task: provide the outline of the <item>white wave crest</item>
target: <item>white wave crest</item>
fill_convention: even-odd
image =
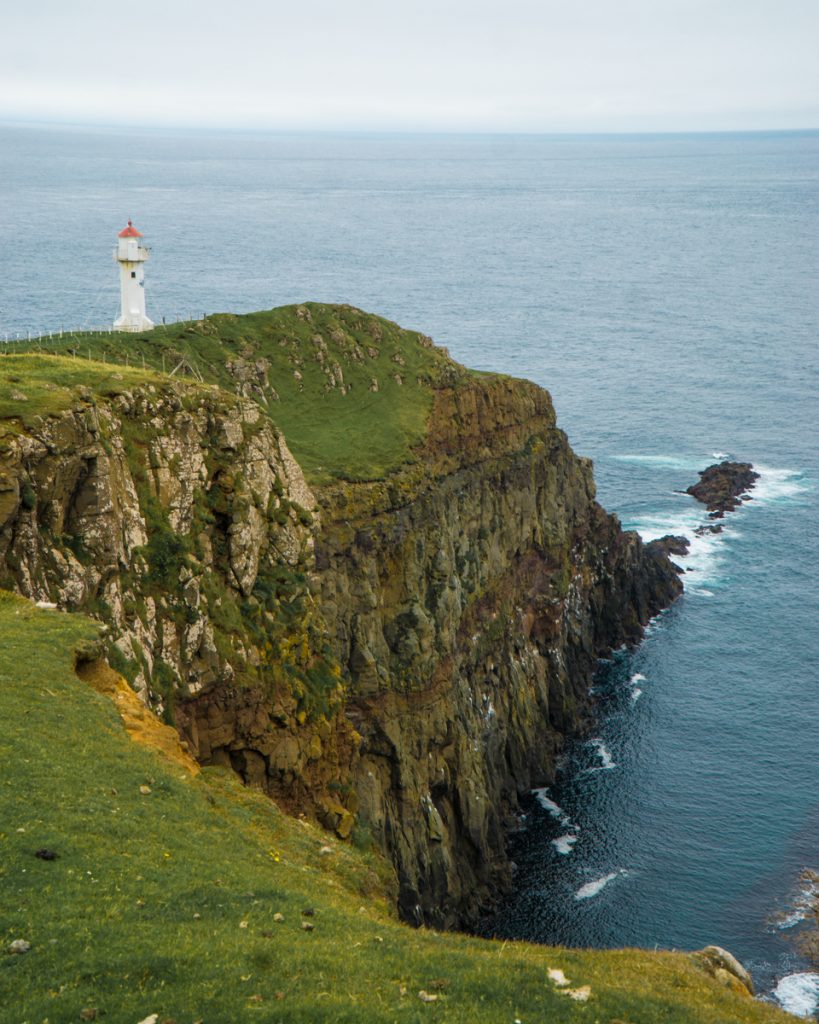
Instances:
[[[552,845],[554,845],[558,853],[563,855],[567,855],[571,853],[575,844],[579,837],[577,834],[566,834],[552,840]]]
[[[719,578],[726,539],[738,536],[733,523],[720,523],[724,529],[719,533],[706,532],[697,534],[698,527],[713,525],[702,506],[686,506],[676,511],[638,516],[624,524],[624,528],[637,531],[646,543],[668,535],[685,536],[690,543],[686,556],[672,556],[672,560],[686,568],[682,578],[686,591],[701,591],[705,583],[712,583]]]
[[[813,910],[819,897],[819,876],[814,872],[806,871],[801,878],[802,885],[792,902],[792,908],[790,912],[778,915],[774,926],[775,930],[787,930],[804,921]]]
[[[754,502],[763,504],[796,499],[811,490],[810,484],[798,470],[776,468],[763,465],[755,464],[754,468],[760,475],[750,493]]]
[[[819,1006],[819,974],[808,972],[803,972],[784,976],[773,991],[774,997],[785,1010],[793,1015],[804,1019],[810,1018]]]
[[[573,823],[571,819],[559,805],[549,797],[549,790],[547,786],[539,789],[533,789],[531,792],[536,798],[538,802],[551,816],[559,821],[561,827],[574,833],[578,833],[580,830],[578,826]]]
[[[637,701],[643,692],[640,688],[636,687],[631,691],[631,701]]]
[[[667,535],[686,536],[690,545],[686,556],[671,556],[684,567],[683,581],[686,591],[708,597],[714,596],[713,591],[705,587],[719,580],[727,542],[740,536],[736,525],[747,510],[771,504],[798,500],[814,486],[799,470],[753,464],[760,476],[750,491],[750,499],[716,525],[703,506],[693,500],[684,499],[685,505],[672,512],[642,514],[624,522],[624,528],[637,531],[646,543]],[[700,471],[705,460],[701,457],[617,455],[613,459],[663,468],[672,468],[687,472]],[[723,529],[715,534],[708,528],[717,525]],[[723,452],[714,452],[712,457],[725,456]]]
[[[643,682],[647,681],[645,676],[640,673],[635,673],[630,677],[629,682],[631,684],[635,684],[639,682]]]
[[[585,884],[578,889],[574,896],[575,900],[583,900],[591,898],[597,895],[613,880],[622,875],[627,875],[628,871],[624,869],[620,869],[595,880]]]
[[[559,818],[565,816],[563,811],[557,803],[550,799],[548,795],[549,789],[545,786],[544,788],[534,789],[531,792],[536,798],[539,804],[554,817]]]
[[[644,465],[650,467],[688,471],[698,471],[703,465],[703,456],[654,455],[629,454],[619,454],[611,456],[612,460],[637,465]]]
[[[600,766],[587,769],[587,771],[592,772],[615,769],[617,765],[613,760],[611,755],[601,738],[594,738],[588,742],[597,752],[601,760]]]

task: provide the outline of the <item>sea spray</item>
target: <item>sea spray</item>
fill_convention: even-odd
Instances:
[[[578,889],[574,895],[575,900],[584,900],[592,898],[596,896],[612,881],[617,878],[628,874],[627,869],[620,869],[585,884]]]
[[[801,972],[788,975],[782,978],[773,991],[773,995],[783,1009],[797,1017],[807,1019],[812,1017],[814,1013],[819,1007],[819,974],[808,972]]]

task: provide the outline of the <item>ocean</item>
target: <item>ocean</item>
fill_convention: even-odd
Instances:
[[[575,451],[593,458],[601,503],[648,538],[671,532],[693,537],[684,597],[653,622],[640,649],[616,652],[596,680],[600,712],[592,735],[569,745],[557,784],[528,798],[523,830],[512,839],[518,870],[516,891],[488,927],[498,935],[585,946],[727,947],[751,969],[762,992],[807,1016],[819,1006],[819,982],[791,940],[804,925],[805,869],[819,870],[819,443],[819,302],[816,241],[819,236],[819,133],[592,136],[230,134],[0,125],[0,231],[4,256],[0,287],[0,338],[111,323],[118,311],[118,282],[111,254],[116,233],[131,217],[153,251],[146,273],[147,312],[158,322],[225,310],[246,311],[309,299],[354,304],[428,333],[464,364],[533,379],[549,389]],[[726,456],[754,463],[762,475],[752,499],[726,520],[724,533],[696,538],[705,510],[682,492],[705,466]]]

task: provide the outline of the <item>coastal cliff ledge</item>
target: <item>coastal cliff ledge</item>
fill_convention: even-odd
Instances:
[[[350,307],[307,304],[240,317],[226,314],[137,335],[88,335],[1,360],[0,372],[0,585],[31,598],[94,614],[105,626],[109,662],[178,730],[201,763],[228,765],[287,809],[317,819],[340,836],[377,844],[396,866],[400,914],[413,923],[470,927],[510,881],[504,838],[522,792],[550,782],[566,735],[583,728],[591,711],[588,690],[597,660],[616,646],[639,641],[644,624],[682,592],[678,575],[659,545],[645,545],[596,503],[591,463],[574,454],[555,420],[549,393],[529,382],[467,371],[425,337]]]

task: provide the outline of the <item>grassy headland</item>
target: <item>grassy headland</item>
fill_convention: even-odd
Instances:
[[[232,393],[238,391],[256,399],[283,432],[291,449],[311,482],[320,483],[334,479],[377,480],[412,459],[412,448],[423,440],[432,403],[431,384],[467,373],[422,334],[402,329],[391,322],[350,307],[310,303],[244,315],[217,314],[198,321],[159,327],[143,334],[96,333],[10,344],[7,359],[0,368],[0,418],[17,414],[29,418],[37,412],[54,412],[65,407],[69,390],[80,383],[105,395],[111,387],[124,388],[142,372],[174,373],[178,378],[217,385]],[[15,355],[26,352],[62,356],[58,362],[17,363]],[[26,394],[26,401],[14,401],[12,392]]]

